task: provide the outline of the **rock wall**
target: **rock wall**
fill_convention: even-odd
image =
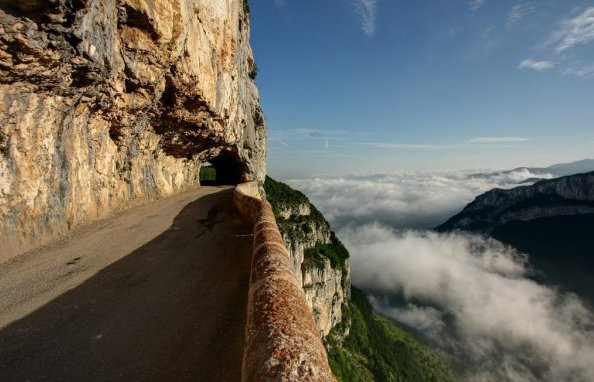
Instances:
[[[218,157],[235,166],[243,181],[263,181],[265,173],[266,130],[260,108],[258,91],[250,76],[254,61],[249,42],[249,16],[242,0],[0,0],[0,260],[42,243],[82,223],[105,216],[120,208],[152,198],[163,197],[199,185],[198,173],[202,162]]]
[[[326,258],[322,258],[323,263],[316,265],[308,264],[305,260],[305,251],[319,244],[331,244],[331,229],[326,221],[306,220],[299,228],[308,233],[301,235],[283,231],[282,235],[293,261],[293,266],[296,274],[301,276],[299,281],[305,293],[306,298],[314,316],[318,329],[323,336],[328,335],[333,327],[342,321],[342,305],[350,298],[350,266],[347,258],[346,262],[345,271],[337,267],[333,267],[330,261]],[[282,209],[280,213],[289,223],[292,217],[307,217],[311,215],[312,206],[308,203],[302,203],[295,206],[288,206]]]

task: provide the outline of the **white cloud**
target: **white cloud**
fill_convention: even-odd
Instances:
[[[486,0],[471,0],[468,4],[469,8],[473,11],[476,11],[486,4]]]
[[[433,172],[400,172],[362,176],[316,178],[287,180],[287,183],[305,193],[324,214],[336,229],[349,225],[365,224],[378,222],[395,227],[433,228],[443,223],[450,217],[458,212],[478,195],[495,187],[506,188],[517,186],[519,182],[532,178],[551,178],[551,174],[541,173],[532,173],[524,168],[515,171],[483,174],[469,171]]]
[[[408,144],[386,143],[376,142],[374,143],[365,143],[364,145],[376,148],[383,149],[400,149],[407,150],[430,149],[447,149],[460,147],[456,145],[446,145],[424,144]]]
[[[285,6],[287,5],[286,0],[275,0],[275,4],[280,7]]]
[[[529,2],[518,4],[513,6],[507,16],[506,25],[508,28],[512,28],[518,24],[522,19],[535,10],[534,6]]]
[[[556,51],[559,53],[563,52],[576,46],[586,44],[594,40],[594,7],[589,7],[576,17],[563,21],[560,29],[553,33],[552,40],[557,43]]]
[[[571,67],[564,70],[562,74],[574,75],[580,77],[589,77],[594,76],[594,65],[588,65],[584,66],[576,67]]]
[[[489,144],[504,143],[512,143],[523,142],[530,141],[526,138],[520,137],[476,137],[468,140],[467,143]]]
[[[526,142],[530,139],[519,137],[474,137],[462,143],[446,144],[406,144],[383,142],[360,143],[363,145],[379,149],[415,150],[444,150],[459,149],[468,145],[469,144],[475,144],[479,143],[484,144],[490,144],[511,143]]]
[[[551,69],[554,67],[554,63],[552,61],[544,60],[540,61],[536,61],[531,59],[524,59],[518,66],[518,68],[523,69],[530,69],[538,71],[542,71]]]
[[[367,290],[374,296],[373,302],[378,310],[417,329],[433,340],[443,352],[456,358],[462,371],[462,381],[581,381],[594,380],[594,316],[575,295],[563,293],[535,282],[528,278],[529,267],[524,256],[496,241],[477,236],[414,231],[396,232],[376,224],[345,229],[338,233],[350,251],[353,282]],[[400,296],[404,303],[394,303],[394,296]]]
[[[373,36],[375,32],[375,17],[377,2],[377,0],[355,0],[355,8],[357,12],[361,16],[362,20],[362,29],[364,33],[368,36]]]
[[[283,130],[270,130],[271,139],[283,139],[284,141],[293,140],[312,140],[327,139],[331,138],[340,140],[349,137],[349,135],[346,131],[342,130],[326,130],[320,129],[298,128],[299,129]]]

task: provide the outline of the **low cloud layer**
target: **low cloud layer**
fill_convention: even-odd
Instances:
[[[553,177],[548,169],[517,170],[493,173],[459,172],[413,172],[344,177],[305,179],[287,181],[293,186],[305,192],[327,217],[351,253],[353,283],[369,292],[376,310],[422,333],[460,372],[464,381],[594,381],[594,315],[576,296],[536,282],[531,277],[535,271],[530,268],[528,257],[494,240],[466,234],[440,234],[425,230],[436,226],[460,210],[478,195],[494,187],[509,188],[536,178]]]
[[[409,231],[397,232],[376,224],[344,228],[339,234],[351,252],[353,282],[373,293],[375,307],[385,314],[422,332],[462,368],[464,380],[479,381],[594,381],[594,317],[576,297],[536,283],[527,277],[529,270],[526,257],[495,241],[476,236],[457,234],[447,235],[421,231]]]
[[[304,192],[325,215],[337,230],[347,226],[358,226],[374,222],[378,222],[396,228],[432,228],[440,224],[459,211],[478,195],[495,187],[506,188],[516,186],[524,180],[536,177],[552,177],[545,173],[534,174],[526,169],[503,173],[478,174],[470,172],[439,172],[431,173],[425,172],[411,173],[407,172],[361,176],[292,180],[286,181],[292,186]]]

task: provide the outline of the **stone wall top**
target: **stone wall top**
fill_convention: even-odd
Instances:
[[[254,237],[250,284],[248,298],[248,314],[243,365],[243,381],[336,381],[329,367],[327,355],[318,331],[310,308],[293,269],[293,264],[277,226],[274,215],[269,203],[259,197],[257,182],[240,185],[236,188],[233,199],[235,205],[248,221],[254,223]]]

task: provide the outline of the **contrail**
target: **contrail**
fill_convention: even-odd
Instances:
[[[290,146],[280,138],[278,138],[278,140],[284,147],[288,148]]]

